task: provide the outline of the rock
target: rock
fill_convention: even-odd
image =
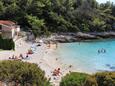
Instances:
[[[53,38],[48,40],[62,43],[73,42],[85,40],[99,39],[104,38],[109,38],[113,37],[111,38],[115,37],[115,32],[93,32],[89,33],[91,32],[87,33],[80,32],[76,33],[62,33],[53,35]]]
[[[92,33],[92,35],[98,36],[104,38],[108,38],[115,37],[115,32],[102,32],[98,33]]]
[[[76,36],[76,37],[86,39],[95,39],[98,38],[94,35],[93,35],[86,33],[78,32]]]

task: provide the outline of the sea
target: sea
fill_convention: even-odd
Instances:
[[[80,42],[68,43],[62,43],[58,44],[58,46],[56,50],[57,55],[59,56],[62,62],[66,64],[71,65],[77,70],[78,69],[82,70],[82,72],[93,73],[103,71],[115,71],[115,39],[104,39],[102,40],[93,40],[92,42],[92,40]]]

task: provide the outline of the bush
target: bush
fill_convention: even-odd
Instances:
[[[84,86],[98,86],[97,82],[95,78],[95,76],[91,76],[87,77],[87,79],[85,81]]]
[[[0,49],[6,50],[10,50],[13,49],[14,51],[15,47],[15,42],[14,44],[13,39],[3,39],[0,35]]]
[[[16,84],[20,85],[21,86],[51,86],[49,82],[45,77],[44,75],[45,75],[44,71],[42,71],[36,64],[26,63],[28,62],[14,61],[1,61],[0,64],[0,81],[8,83],[15,83],[15,85],[10,85],[12,86],[16,86]]]
[[[89,75],[87,74],[74,72],[72,72],[63,77],[61,82],[60,85],[61,86],[83,86],[84,83],[86,79]]]
[[[98,86],[115,86],[115,72],[102,72],[104,73],[99,73],[95,74],[95,77],[98,84]]]
[[[68,74],[62,78],[62,80],[60,84],[60,86],[115,86],[115,72],[105,72],[97,73],[94,75],[89,75],[82,73],[73,72],[69,74]]]

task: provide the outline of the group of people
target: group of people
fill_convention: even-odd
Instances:
[[[30,56],[29,55],[33,54],[36,49],[36,46],[31,46],[29,50],[23,55],[24,54],[19,54],[19,56],[13,55],[10,57],[8,58],[14,60],[19,60],[26,59]],[[38,46],[39,46],[39,45],[38,44]]]
[[[18,55],[20,56],[12,55],[13,56],[8,58],[14,60],[18,60],[27,59],[31,53],[32,55],[33,53],[33,52],[30,48],[25,55],[21,54]]]
[[[18,60],[27,59],[29,56],[27,52],[26,56],[23,56],[21,53],[19,56],[11,55],[13,56],[8,58],[10,59],[15,60]]]
[[[56,50],[58,46],[58,43],[56,42],[48,42],[47,45],[48,48],[51,48],[55,46]]]
[[[106,53],[106,49],[102,49],[104,48],[100,49],[99,48],[98,53]]]
[[[52,71],[53,74],[51,75],[56,76],[60,76],[61,73],[60,70],[61,72],[60,68],[56,68],[58,69],[54,69],[53,73]]]

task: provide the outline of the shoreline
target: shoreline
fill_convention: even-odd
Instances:
[[[64,65],[66,64],[62,63],[60,57],[59,59],[57,55],[56,57],[54,50],[55,52],[55,45],[51,44],[50,48],[48,48],[46,44],[43,43],[41,46],[37,46],[36,49],[33,54],[29,55],[29,58],[27,59],[22,59],[22,61],[27,62],[34,63],[38,65],[38,67],[40,67],[45,73],[45,77],[46,75],[47,79],[50,79],[50,81],[53,85],[54,86],[59,86],[59,82],[61,81],[62,76],[66,75],[66,74],[70,72],[68,71],[72,71],[72,68],[69,68],[69,65]],[[16,47],[15,51],[10,51],[4,50],[6,51],[0,51],[0,61],[6,60],[10,60],[9,57],[13,56],[11,55],[19,56],[19,54],[22,54],[24,57],[28,49],[31,49],[29,48],[33,46],[33,44],[31,43],[26,42],[22,39],[20,39],[15,42],[16,43]],[[52,74],[52,73],[55,69],[59,68],[60,68],[60,70],[62,74],[60,76],[59,75],[55,81],[54,77],[55,78]]]
[[[50,41],[62,43],[66,43],[77,42],[91,40],[93,40],[100,39],[98,40],[102,39],[115,38],[115,32],[90,32],[88,33],[79,32],[75,33],[58,33],[60,34],[55,33],[51,35],[50,39],[47,40],[46,38],[46,41]]]
[[[36,63],[38,66],[39,67],[44,71],[45,71],[45,77],[46,75],[47,79],[50,79],[50,82],[55,86],[59,86],[59,82],[60,82],[62,77],[68,73],[71,72],[80,72],[89,74],[93,74],[96,72],[88,72],[81,69],[79,68],[81,67],[75,68],[73,65],[62,62],[62,61],[61,57],[56,54],[55,52],[56,46],[55,44],[51,44],[50,47],[50,49],[47,44],[43,43],[41,46],[37,46],[35,52],[31,55],[29,55],[29,59],[21,60],[25,62]],[[27,50],[30,49],[31,46],[32,48],[33,44],[32,42],[27,42],[22,38],[21,38],[15,42],[16,44],[15,51],[0,51],[0,61],[5,60],[9,60],[9,56],[12,56],[13,54],[15,55],[19,55],[21,52],[23,55],[26,54]],[[53,71],[58,68],[59,68],[61,69],[61,73],[62,73],[59,77],[58,76],[56,80],[53,79],[56,77],[52,76],[52,71]],[[70,43],[69,41],[68,43]]]

